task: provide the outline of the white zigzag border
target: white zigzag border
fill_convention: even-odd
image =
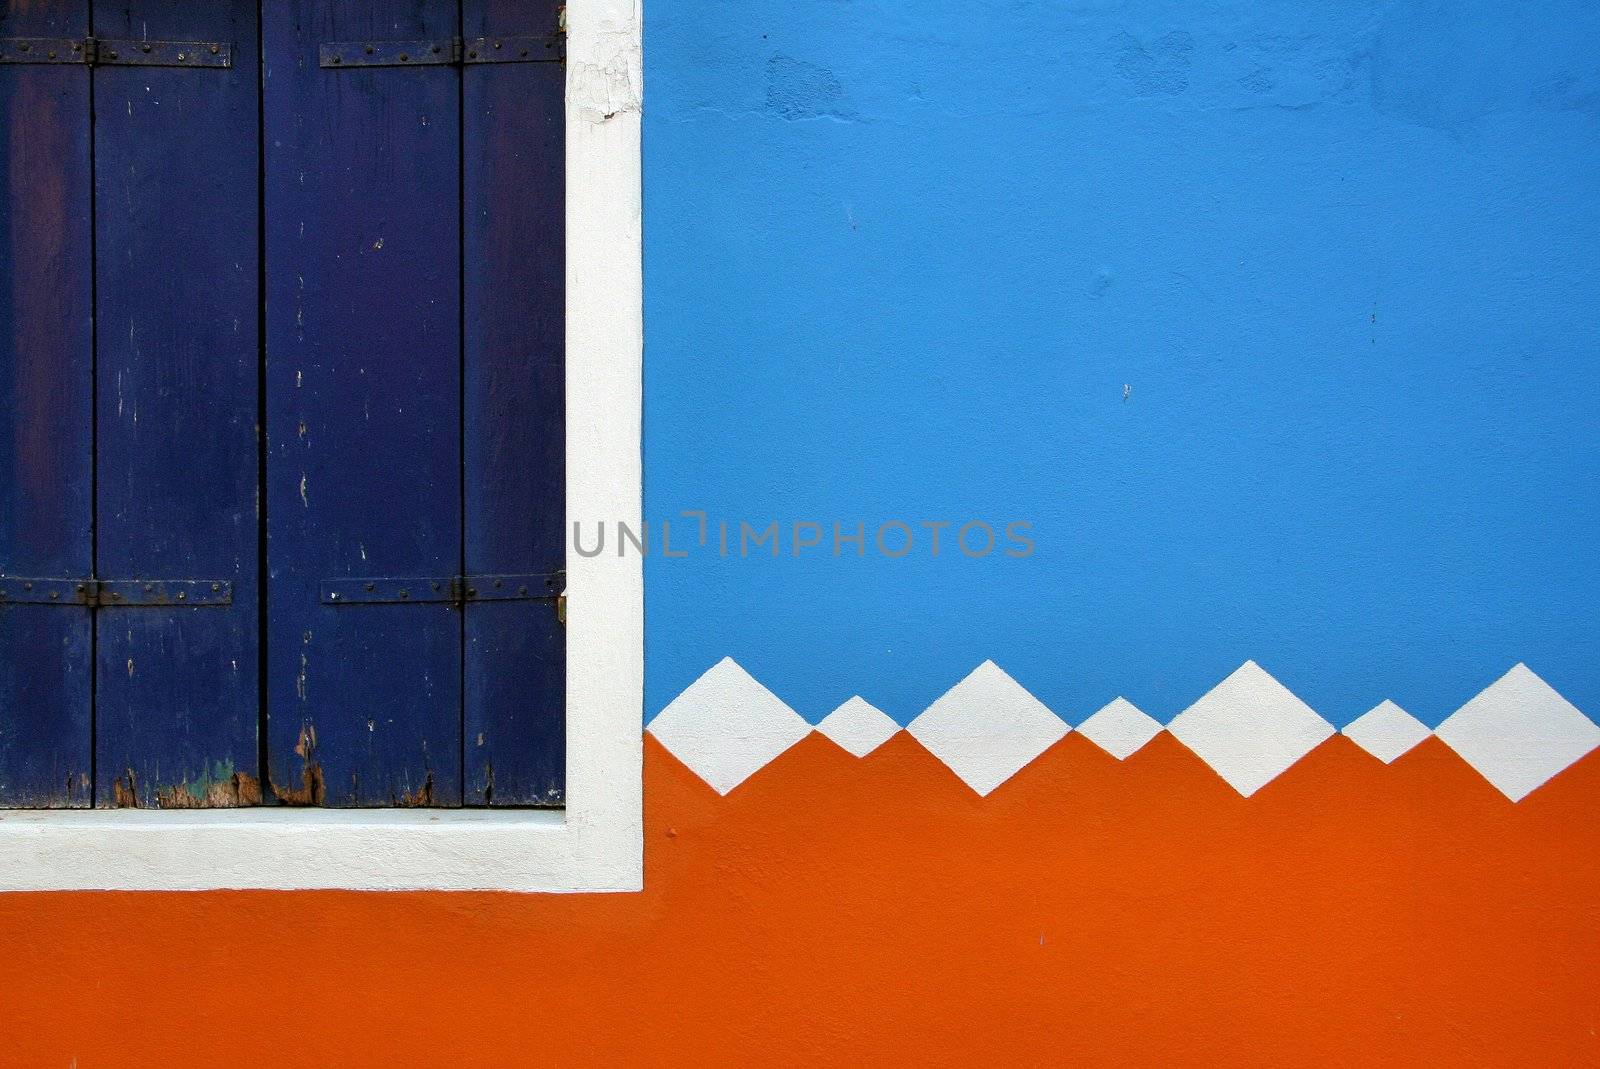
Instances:
[[[814,727],[727,656],[671,701],[645,729],[717,792],[726,794],[814,730],[861,758],[904,729],[979,795],[987,795],[1073,729],[992,661],[985,661],[903,728],[859,696],[852,697]],[[1520,662],[1432,730],[1387,699],[1341,732],[1379,760],[1388,764],[1431,735],[1441,739],[1507,797],[1516,802],[1600,745],[1600,728]],[[1125,759],[1163,731],[1170,733],[1247,798],[1336,733],[1336,729],[1252,660],[1247,662],[1164,726],[1119,696],[1075,729],[1119,760]]]

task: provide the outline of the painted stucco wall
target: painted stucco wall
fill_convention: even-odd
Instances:
[[[1591,715],[1600,707],[1600,218],[1600,7],[1580,0],[1335,3],[829,1],[665,3],[646,12],[646,516],[671,521],[685,508],[736,522],[820,522],[824,543],[796,558],[718,559],[715,546],[647,564],[647,718],[722,656],[732,657],[811,721],[858,692],[903,723],[987,657],[1074,724],[1119,694],[1165,721],[1251,657],[1338,727],[1387,697],[1432,726],[1520,660]],[[946,548],[885,560],[871,535],[886,520],[1031,522],[1034,555],[970,560]],[[831,556],[832,523],[868,525],[868,557]],[[673,523],[674,550],[694,526]]]
[[[0,896],[0,1064],[31,1067],[166,1066],[174,1062],[307,1066],[1031,1066],[1572,1066],[1596,1064],[1600,823],[1600,764],[1593,757],[1514,806],[1434,740],[1388,767],[1337,738],[1262,793],[1244,800],[1171,739],[1161,738],[1122,765],[1075,733],[989,797],[979,799],[904,733],[860,761],[815,735],[723,798],[646,739],[646,888],[639,894],[590,896],[304,893]]]
[[[1103,3],[658,0],[646,13],[645,264],[646,722],[646,889],[630,895],[251,893],[0,895],[0,1066],[167,1064],[174,1058],[347,1065],[595,1063],[1580,1064],[1600,1060],[1596,934],[1600,589],[1600,12],[1583,3]],[[1468,704],[1471,729],[1388,733],[1413,745],[1391,763],[1333,732],[1388,698],[1432,729]],[[947,730],[900,733],[865,714],[832,733],[865,757],[807,730],[855,694],[906,724],[935,704]],[[1234,720],[1222,736],[1155,729],[1197,703]],[[952,547],[956,527],[976,519],[996,528],[996,551],[976,560]],[[739,522],[782,525],[782,552],[738,555]],[[918,540],[903,558],[878,553],[875,528],[898,519]],[[1225,744],[1291,736],[1304,748],[1287,762]],[[867,526],[865,556],[832,552],[833,524]],[[1155,719],[1102,720],[1087,719],[1119,694]],[[792,555],[793,523],[822,524],[821,544]],[[1008,557],[1004,526],[1019,521],[1034,551]],[[936,559],[923,521],[949,521]],[[733,525],[733,552],[718,555],[718,521]]]

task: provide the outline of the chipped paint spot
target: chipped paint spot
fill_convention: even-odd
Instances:
[[[138,808],[137,785],[137,778],[133,768],[125,769],[125,774],[116,778],[113,782],[113,805],[118,808]]]
[[[157,789],[157,805],[161,808],[193,809],[198,808],[234,808],[261,805],[262,795],[259,780],[247,773],[234,772],[225,779],[191,785],[187,784]]]
[[[298,787],[287,787],[272,783],[273,794],[280,803],[301,806],[321,806],[325,797],[325,784],[323,771],[315,757],[317,742],[314,725],[307,721],[303,725],[293,752],[302,760],[301,781]]]
[[[260,783],[256,776],[236,770],[231,759],[217,762],[193,781],[187,778],[176,784],[155,787],[153,794],[154,806],[166,809],[190,809],[233,808],[260,805],[262,798]],[[129,768],[112,783],[113,805],[119,808],[141,808],[143,804],[137,773]],[[87,790],[87,777],[82,778]]]
[[[430,770],[426,775],[424,783],[414,791],[403,794],[393,800],[393,804],[399,807],[431,807],[436,805],[434,789],[434,773]]]
[[[585,122],[596,125],[604,123],[624,112],[637,112],[640,108],[640,91],[642,84],[642,69],[637,26],[630,24],[637,18],[636,14],[626,22],[603,22],[589,33],[569,37],[568,76],[568,95],[580,118]],[[574,48],[581,49],[583,54],[574,54]]]

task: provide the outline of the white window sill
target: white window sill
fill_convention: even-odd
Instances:
[[[11,812],[0,815],[0,890],[194,890],[232,888],[277,889],[612,891],[637,889],[638,873],[623,855],[608,858],[584,849],[584,839],[559,811],[317,810],[249,809],[177,812],[144,810]]]
[[[593,891],[638,890],[642,885],[643,578],[638,556],[568,560],[566,810],[343,810],[266,808],[202,811],[0,811],[0,891],[270,889]],[[641,28],[636,0],[569,0],[566,109],[567,225],[566,513],[570,519],[640,525],[642,358],[640,132]]]

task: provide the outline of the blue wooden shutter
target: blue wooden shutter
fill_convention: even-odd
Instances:
[[[257,11],[254,1],[94,0],[95,37],[106,40],[208,42],[227,47],[230,66],[205,68],[103,62],[94,69],[97,438],[96,575],[127,585],[96,612],[97,805],[228,805],[259,802],[258,548],[257,521],[259,332]],[[140,604],[146,588],[170,591],[165,604]]]
[[[556,62],[467,64],[463,70],[465,564],[467,575],[544,574],[545,595],[559,588],[564,561],[564,65]],[[564,632],[548,602],[496,599],[470,606],[465,612],[465,780],[468,805],[557,805],[564,799]],[[507,0],[466,0],[463,11],[464,37],[502,49],[554,49],[557,8]]]
[[[320,592],[328,579],[397,578],[411,586],[455,574],[460,560],[459,74],[449,66],[320,68],[323,43],[449,40],[456,32],[455,5],[438,0],[401,5],[373,0],[307,0],[264,6],[266,140],[269,646],[269,753],[273,784],[282,800],[356,806],[460,804],[460,619],[449,604],[419,586],[409,604],[323,603]]]
[[[555,9],[509,17],[437,0],[413,5],[309,0],[265,8],[269,632],[268,747],[272,784],[282,802],[349,806],[559,803],[562,797],[561,640],[553,600],[561,588],[561,312],[560,65],[554,62]]]
[[[255,490],[257,306],[254,8],[241,2],[188,6],[139,0],[122,4],[8,4],[0,24],[0,83],[6,126],[4,334],[6,479],[0,509],[0,804],[203,805],[249,803],[258,797]],[[214,54],[161,41],[229,41]],[[228,64],[240,44],[244,62]]]
[[[564,794],[563,637],[555,606],[563,585],[563,73],[556,5],[315,0],[257,6],[252,0],[0,3],[0,108],[8,134],[0,156],[0,262],[9,285],[0,308],[0,805],[554,805]]]
[[[46,590],[23,591],[22,577],[85,578],[92,569],[92,263],[89,74],[81,65],[0,64],[0,302],[0,806],[87,806],[91,799],[91,610],[50,604]],[[82,39],[88,31],[86,0],[0,3],[0,38]]]

